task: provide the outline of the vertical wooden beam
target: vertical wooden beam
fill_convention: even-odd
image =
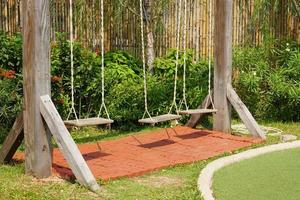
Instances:
[[[215,107],[218,111],[214,116],[214,121],[213,119],[214,126],[214,130],[216,130],[229,133],[231,130],[231,107],[229,102],[227,99],[227,85],[231,84],[232,64],[232,7],[233,3],[232,0],[215,0],[215,56],[214,79],[214,101]]]
[[[24,90],[24,125],[25,147],[25,165],[26,173],[41,178],[49,177],[51,174],[52,154],[49,134],[43,121],[40,112],[40,96],[50,94],[50,25],[49,0],[28,0],[22,2],[23,34],[23,58]]]

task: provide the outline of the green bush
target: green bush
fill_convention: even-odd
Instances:
[[[258,47],[239,47],[235,49],[233,63],[233,84],[238,93],[256,117],[263,119],[290,120],[300,120],[300,67],[300,44],[295,42],[285,40],[276,42],[272,48]],[[125,125],[129,128],[137,124],[137,119],[141,118],[144,112],[144,96],[142,64],[140,60],[123,51],[105,53],[105,98],[107,107],[111,117],[116,121],[116,125],[121,126]],[[20,35],[9,37],[0,32],[0,68],[16,71],[16,77],[12,79],[0,78],[0,141],[3,136],[2,132],[12,125],[13,120],[20,111],[22,106],[22,41]],[[74,42],[74,61],[75,107],[80,117],[97,116],[101,103],[101,56],[98,49],[94,52],[83,47],[79,42]],[[70,44],[64,34],[58,34],[56,41],[51,44],[52,97],[63,119],[67,117],[71,103]],[[156,59],[153,76],[147,73],[149,110],[152,116],[167,113],[173,100],[173,93],[176,50],[171,50],[167,55]],[[180,51],[178,67],[178,87],[176,99],[179,103],[183,97],[183,61],[185,56],[187,61],[187,97],[189,108],[196,108],[208,93],[208,60],[193,61],[191,50],[184,54]]]
[[[276,41],[273,47],[269,49],[262,47],[251,48],[249,47],[237,48],[234,54],[234,60],[233,65],[234,73],[234,85],[237,89],[238,93],[256,117],[263,119],[268,119],[288,121],[300,121],[300,116],[299,112],[300,106],[300,43],[284,40],[283,40],[281,41]]]
[[[0,29],[0,68],[2,68],[8,70],[13,70],[17,72],[17,73],[21,73],[22,67],[21,69],[22,63],[22,41],[20,33],[10,37],[8,37],[3,31],[2,33]]]

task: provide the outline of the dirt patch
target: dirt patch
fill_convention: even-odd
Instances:
[[[50,176],[52,177],[41,179],[34,178],[31,180],[35,183],[43,184],[52,183],[61,184],[66,183],[66,180],[60,178],[56,176]]]
[[[140,184],[154,187],[158,188],[166,186],[179,186],[181,185],[183,181],[181,179],[173,177],[163,176],[152,176],[144,178],[139,178],[135,180]]]

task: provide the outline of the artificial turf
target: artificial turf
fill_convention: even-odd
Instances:
[[[213,190],[217,200],[300,200],[300,149],[293,149],[270,153],[237,163],[230,165],[216,172],[213,181]]]

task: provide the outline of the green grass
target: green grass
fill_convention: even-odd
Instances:
[[[207,163],[217,158],[213,158],[209,160],[196,162],[192,164],[178,166],[157,171],[140,177],[132,178],[125,178],[113,181],[103,182],[99,193],[95,194],[89,191],[77,184],[73,184],[66,181],[42,182],[34,180],[32,177],[24,175],[24,163],[4,166],[0,166],[0,199],[100,199],[109,200],[120,199],[125,200],[140,199],[145,200],[149,199],[153,200],[158,199],[168,199],[172,200],[177,199],[184,200],[201,199],[200,194],[197,189],[197,181],[199,173]],[[109,131],[104,129],[86,128],[72,131],[72,135],[77,143],[81,143],[92,142],[100,140],[112,140],[134,134],[140,134],[159,129],[155,127],[144,127],[136,132],[113,130]],[[297,129],[297,124],[291,123],[284,124],[282,123],[274,123],[275,127],[281,128],[288,131]],[[278,137],[269,137],[266,144],[278,143]],[[296,133],[300,135],[299,129]],[[244,150],[239,150],[233,153],[239,152]],[[223,155],[228,155],[228,153]]]
[[[293,134],[298,136],[299,139],[300,135],[300,122],[264,122],[266,123],[262,123],[266,126],[274,127],[279,129],[283,130],[285,134]]]
[[[292,149],[268,154],[257,157],[234,164],[226,167],[217,172],[214,177],[213,189],[217,200],[285,200],[300,200],[300,158],[300,149]]]
[[[187,199],[201,199],[196,186],[199,172],[206,164],[206,160],[189,165],[183,165],[158,171],[139,177],[127,179],[128,178],[102,183],[101,190],[97,194],[90,192],[77,184],[72,184],[66,181],[56,182],[54,178],[54,182],[43,182],[32,179],[32,177],[24,175],[24,164],[18,164],[14,166],[0,166],[0,199],[72,199],[94,199],[121,200],[141,199],[145,200],[162,199]]]

